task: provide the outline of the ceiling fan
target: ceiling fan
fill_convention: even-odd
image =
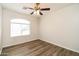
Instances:
[[[40,3],[35,3],[35,6],[33,8],[29,7],[23,7],[24,10],[30,9],[33,10],[30,14],[33,15],[31,14],[42,15],[44,14],[40,11],[50,11],[50,8],[42,8],[40,7]]]

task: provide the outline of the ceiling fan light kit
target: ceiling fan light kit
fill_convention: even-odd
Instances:
[[[34,11],[35,16],[36,15],[40,15],[39,12],[40,14],[40,10],[36,10],[38,11]]]

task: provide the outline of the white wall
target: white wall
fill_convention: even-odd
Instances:
[[[3,11],[3,47],[5,47],[18,44],[26,42],[37,39],[37,30],[38,32],[37,27],[38,23],[37,25],[37,19],[34,17],[22,14],[9,10],[4,8]],[[31,35],[27,36],[15,37],[11,38],[13,37],[10,37],[10,21],[11,19],[15,19],[18,18],[29,20],[31,23]]]
[[[0,52],[1,54],[2,46],[2,8],[0,4]]]
[[[79,4],[74,4],[70,6],[68,6],[59,10],[55,12],[53,10],[48,14],[44,16],[41,18],[40,27],[40,36],[42,40],[55,44],[65,48],[70,49],[74,51],[79,52],[79,46],[78,48],[79,42]]]

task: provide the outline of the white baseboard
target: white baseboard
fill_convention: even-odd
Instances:
[[[63,48],[73,51],[79,53],[79,51],[77,50],[66,47],[55,43],[50,41],[44,40],[42,40],[52,44],[54,44]]]
[[[2,48],[4,48],[16,45],[21,44],[28,42],[35,40],[37,39],[35,38],[33,39],[32,39],[22,42],[20,42],[13,44],[2,46]]]

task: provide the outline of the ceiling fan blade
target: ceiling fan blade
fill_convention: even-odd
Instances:
[[[44,11],[49,11],[51,9],[49,8],[42,8],[39,10],[43,11],[46,10]]]
[[[40,15],[43,15],[43,13],[39,12]]]
[[[29,13],[32,15],[34,12]]]
[[[33,8],[29,7],[23,7],[24,10],[28,9],[35,10]]]

